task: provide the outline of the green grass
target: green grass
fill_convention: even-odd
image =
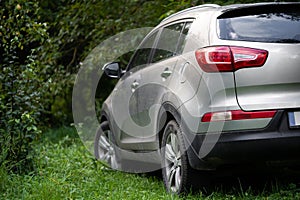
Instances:
[[[101,163],[95,160],[93,156],[89,154],[78,138],[73,128],[64,127],[59,129],[49,131],[45,133],[42,142],[36,145],[37,157],[35,158],[37,165],[36,171],[28,175],[8,175],[4,170],[0,168],[0,199],[102,199],[132,199],[136,200],[145,199],[241,199],[300,199],[300,192],[297,184],[288,181],[283,183],[276,182],[263,189],[256,190],[242,184],[230,185],[229,188],[225,185],[218,186],[208,194],[204,195],[200,192],[196,194],[191,194],[185,197],[180,198],[166,193],[164,189],[162,181],[158,178],[141,175],[124,173],[105,169]]]

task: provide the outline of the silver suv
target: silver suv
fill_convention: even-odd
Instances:
[[[125,70],[121,70],[119,62],[108,63],[102,68],[108,76],[120,79],[113,91],[102,106],[101,127],[95,137],[95,154],[97,158],[109,164],[112,168],[132,172],[147,172],[162,169],[163,178],[166,189],[170,192],[179,194],[193,187],[205,184],[211,171],[226,165],[276,163],[280,161],[291,164],[300,161],[300,147],[300,3],[259,3],[224,6],[212,5],[203,5],[187,9],[172,15],[164,20],[147,35],[134,54]]]

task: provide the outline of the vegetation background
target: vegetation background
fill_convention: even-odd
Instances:
[[[64,187],[64,180],[57,181],[52,173],[60,168],[60,162],[73,162],[68,165],[78,162],[83,171],[87,165],[95,166],[86,175],[98,169],[100,165],[88,158],[82,159],[78,149],[82,148],[75,138],[73,128],[64,128],[72,123],[71,102],[73,84],[81,63],[92,49],[106,39],[120,32],[134,28],[155,26],[164,18],[182,9],[206,3],[213,3],[221,5],[239,3],[253,3],[258,1],[252,0],[209,1],[203,0],[112,0],[45,0],[41,1],[35,0],[0,0],[0,129],[0,195],[17,195],[10,198],[23,198],[21,195],[44,191],[38,189],[45,184],[45,191],[47,195],[47,183],[56,183],[48,186],[57,191],[57,195],[65,195],[71,198],[77,198],[81,196],[72,190],[68,186]],[[104,78],[100,81],[106,81],[107,88],[102,89],[97,97],[100,103],[110,92],[114,83]],[[67,159],[62,161],[61,156],[65,155],[70,145],[73,150],[70,156],[77,161]],[[65,179],[72,177],[74,173],[81,173],[79,169],[73,166],[76,171],[67,170]],[[57,161],[55,166],[48,165],[45,156],[49,152],[52,160]],[[65,193],[58,192],[54,185],[58,184]],[[24,193],[16,193],[13,188],[21,189]],[[77,175],[78,181],[83,184],[84,180]],[[32,191],[30,183],[32,181],[36,191]],[[21,181],[24,186],[14,186]],[[129,62],[126,55],[123,63]],[[50,132],[57,137],[48,137]],[[78,184],[72,178],[70,183]],[[65,145],[66,141],[74,144]],[[50,167],[51,171],[44,171]],[[123,179],[129,178],[125,174]],[[90,189],[91,193],[97,192]],[[47,174],[44,178],[41,174]],[[292,189],[298,189],[291,185]],[[64,173],[60,172],[59,177]],[[74,138],[70,139],[71,134]],[[58,137],[61,141],[57,141]]]

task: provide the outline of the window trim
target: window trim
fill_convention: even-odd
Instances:
[[[140,48],[147,40],[148,39],[154,34],[156,34],[152,48],[157,43],[158,37],[160,34],[161,30],[160,30],[156,28],[154,29],[149,33],[147,35],[142,41],[136,49],[134,53],[130,59],[130,60],[126,68],[126,71],[129,71],[134,68],[130,67],[137,53]],[[152,54],[153,50],[154,49],[151,49],[150,54],[150,56],[149,56],[146,64],[149,64],[150,59],[149,59]]]
[[[142,41],[139,45],[130,59],[130,60],[125,70],[126,72],[129,71],[134,68],[130,67],[132,62],[136,55],[138,50],[144,44],[146,40],[154,34],[157,34],[154,40],[154,42],[147,61],[146,65],[149,65],[151,62],[153,58],[155,52],[155,48],[157,47],[158,40],[159,40],[163,29],[174,24],[180,23],[183,22],[184,24],[184,25],[180,32],[179,40],[177,41],[176,48],[176,53],[171,57],[177,56],[178,46],[180,39],[182,36],[182,32],[187,22],[188,23],[193,23],[195,19],[196,18],[192,18],[188,17],[190,18],[184,18],[170,22],[165,24],[159,25],[152,30],[147,35]],[[158,62],[160,62],[159,60]]]
[[[195,18],[183,18],[185,19],[181,19],[170,22],[159,27],[157,28],[160,30],[158,35],[157,36],[154,47],[151,51],[151,55],[150,58],[152,58],[148,60],[148,65],[153,60],[153,56],[154,56],[157,45],[159,40],[161,36],[162,31],[166,28],[175,24],[184,23],[182,29],[180,30],[180,34],[178,39],[177,42],[176,46],[175,53],[173,53],[172,57],[180,55],[182,53],[178,54],[178,49],[179,43],[182,37],[182,33],[187,23],[191,23],[192,24],[194,22]],[[157,63],[167,59],[172,58],[170,57],[158,61],[153,63]]]

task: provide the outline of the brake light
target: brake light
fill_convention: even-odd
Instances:
[[[242,68],[253,67],[259,67],[263,66],[269,53],[265,50],[256,49],[243,47],[227,46],[214,46],[212,47],[208,47],[200,49],[195,52],[196,59],[200,67],[206,72],[233,72],[237,70]]]
[[[233,111],[213,112],[208,113],[204,114],[201,120],[203,122],[208,122],[223,121],[242,120],[252,119],[267,118],[273,118],[276,113],[276,110],[264,111],[246,112],[241,110],[233,110]]]

